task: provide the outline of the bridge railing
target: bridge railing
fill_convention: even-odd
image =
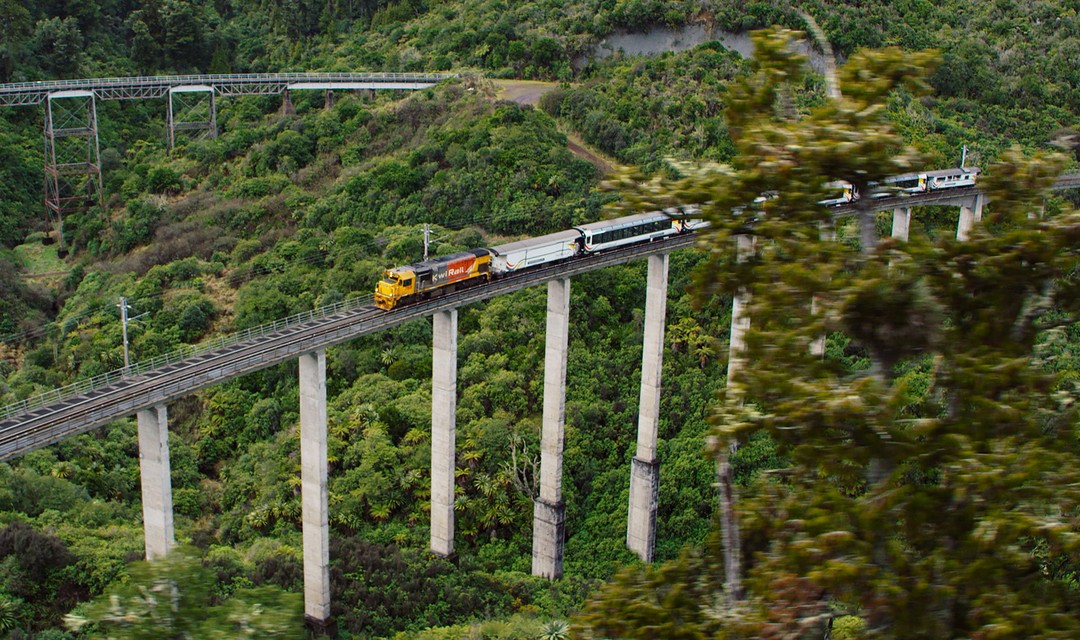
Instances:
[[[130,366],[76,381],[68,385],[35,395],[0,408],[0,420],[4,420],[107,387],[170,365],[272,334],[284,329],[327,317],[345,311],[350,311],[370,304],[373,299],[373,294],[365,294],[280,319],[179,349]]]
[[[185,75],[169,76],[144,76],[36,81],[0,84],[0,93],[57,90],[68,88],[102,87],[144,85],[167,85],[172,86],[190,84],[284,82],[310,80],[384,81],[388,82],[399,81],[437,82],[456,77],[457,74],[443,73],[371,72],[299,72],[287,73]]]

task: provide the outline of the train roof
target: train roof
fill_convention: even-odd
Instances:
[[[504,244],[489,249],[496,255],[506,255],[511,252],[535,247],[572,241],[577,239],[582,235],[579,231],[572,229],[542,236],[524,239]]]
[[[927,177],[936,177],[954,175],[958,173],[965,174],[973,174],[977,175],[981,173],[981,169],[977,167],[959,167],[948,169],[936,170],[924,172]]]
[[[388,271],[394,273],[411,270],[415,272],[427,270],[443,264],[467,258],[478,258],[491,255],[487,248],[479,248],[433,258],[425,261],[406,266],[396,267]]]
[[[894,184],[900,182],[919,179],[920,176],[925,176],[929,178],[955,175],[958,173],[972,175],[980,175],[981,169],[977,167],[958,167],[960,168],[945,169],[922,172],[912,172],[894,175],[888,177],[882,180],[882,184]]]
[[[585,232],[606,229],[620,228],[626,226],[631,226],[649,221],[662,220],[670,220],[670,217],[664,213],[659,211],[655,211],[645,213],[635,214],[628,216],[579,225],[574,228]]]
[[[922,173],[914,172],[906,173],[889,176],[882,180],[882,184],[891,184],[897,182],[909,180],[917,180]]]

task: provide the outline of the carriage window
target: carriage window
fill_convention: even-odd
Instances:
[[[407,287],[412,285],[412,278],[401,281],[401,286],[403,287]]]

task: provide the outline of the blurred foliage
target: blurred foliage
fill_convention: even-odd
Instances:
[[[213,593],[214,575],[199,559],[178,550],[154,562],[141,561],[130,565],[128,581],[111,588],[97,599],[82,605],[65,617],[65,623],[72,631],[101,634],[115,639],[162,638],[299,638],[302,634],[302,595],[287,593],[276,587],[262,587],[236,590],[226,600],[218,600]]]
[[[236,73],[291,70],[456,71],[461,80],[414,93],[341,94],[327,107],[321,92],[293,92],[294,115],[281,115],[278,95],[219,100],[217,138],[179,139],[176,151],[166,150],[160,102],[104,101],[97,104],[106,205],[65,216],[63,240],[70,272],[48,280],[24,280],[16,253],[0,249],[0,401],[9,402],[122,366],[119,296],[133,304],[129,334],[134,362],[320,306],[369,295],[383,268],[421,259],[423,223],[432,224],[434,254],[445,254],[596,220],[613,195],[595,190],[600,172],[572,151],[567,131],[616,159],[674,179],[687,170],[662,159],[737,161],[739,126],[720,117],[751,76],[752,66],[715,42],[655,57],[590,58],[603,39],[624,29],[649,36],[690,23],[737,31],[778,22],[801,28],[804,20],[786,4],[608,0],[507,2],[164,0],[0,0],[0,82],[167,73]],[[542,382],[544,297],[526,291],[461,310],[458,422],[457,565],[426,557],[430,402],[430,324],[417,321],[328,351],[334,600],[343,633],[359,637],[451,624],[444,637],[532,637],[544,621],[569,616],[593,586],[635,559],[624,547],[628,465],[635,437],[645,274],[641,265],[625,265],[575,278],[573,286],[566,443],[567,577],[553,584],[528,577]],[[878,139],[876,176],[902,169],[917,148],[925,166],[954,166],[960,144],[985,165],[1014,142],[1038,149],[1076,130],[1075,8],[1066,2],[966,4],[951,0],[940,6],[919,2],[808,3],[841,55],[854,59],[860,46],[937,47],[942,61],[927,81],[938,92],[896,91],[882,104],[895,133]],[[222,617],[254,605],[250,590],[273,586],[297,594],[301,585],[296,365],[289,363],[222,384],[170,405],[172,481],[178,536],[199,549],[175,571]],[[99,597],[81,610],[102,612],[107,592],[143,613],[124,585],[157,580],[131,561],[142,557],[137,448],[132,421],[122,421],[0,466],[0,523],[33,528],[19,535],[67,563],[47,567],[41,585],[22,586],[23,550],[4,556],[0,627],[44,639],[71,638],[56,622],[78,600]],[[662,462],[656,555],[691,573],[710,561],[682,549],[709,543],[716,502],[714,460],[702,452],[709,401],[724,384],[731,287],[696,301],[683,292],[707,251],[672,255],[659,451]],[[4,109],[0,122],[0,245],[58,241],[54,220],[41,214],[41,120],[34,109]],[[740,485],[755,494],[798,457],[798,449],[762,430],[746,437],[732,462]],[[1040,337],[1040,359],[1062,394],[1079,378],[1078,328],[1056,309],[1043,317],[1063,324]],[[922,420],[939,383],[933,359],[898,359],[897,415]],[[852,326],[829,325],[828,364],[850,375],[873,368],[875,355]],[[780,90],[779,111],[807,116],[828,107],[823,78],[806,73]],[[1024,549],[1055,581],[1076,585],[1076,565],[1049,536],[1034,536]],[[479,76],[560,81],[535,107],[496,99],[496,88]],[[911,232],[932,242],[953,233],[953,211],[919,210]],[[746,193],[791,176],[763,169]],[[905,477],[940,482],[936,469],[906,466]],[[848,222],[837,229],[845,246],[855,247],[860,227]],[[770,528],[749,531],[749,549],[764,548]],[[850,178],[858,153],[828,170]],[[858,309],[869,318],[883,312],[873,298]],[[1069,203],[1051,199],[1045,210],[1057,216]],[[856,111],[852,122],[878,126]],[[475,620],[516,614],[510,622]],[[918,288],[905,304],[922,304]],[[923,60],[911,55],[904,74]]]
[[[890,91],[920,92],[932,58],[891,49],[855,53],[838,72],[835,96],[807,112],[788,108],[790,87],[800,87],[806,59],[791,52],[791,32],[772,30],[755,34],[755,73],[733,87],[727,116],[739,153],[732,167],[681,165],[682,179],[652,181],[638,188],[633,206],[663,207],[672,200],[699,206],[712,221],[712,259],[700,273],[699,292],[744,291],[751,297],[745,359],[712,417],[718,452],[735,442],[767,436],[788,464],[775,481],[756,481],[736,505],[741,528],[742,554],[733,559],[747,578],[732,582],[720,540],[658,568],[628,570],[604,589],[578,622],[588,637],[799,637],[827,632],[836,617],[857,616],[872,637],[1059,637],[1075,633],[1080,599],[1074,573],[1080,549],[1075,520],[1078,384],[1056,366],[1063,333],[1076,328],[1078,212],[1065,207],[1034,216],[1062,163],[1060,158],[1029,158],[1011,151],[986,170],[983,182],[991,204],[969,239],[912,237],[910,241],[878,240],[877,215],[864,205],[830,237],[834,212],[817,205],[830,181],[846,180],[860,187],[920,164],[918,156],[892,128],[882,107]],[[746,233],[757,245],[743,260],[723,248]],[[860,367],[839,357],[838,334],[862,351]],[[808,348],[821,335],[833,335],[823,359]]]

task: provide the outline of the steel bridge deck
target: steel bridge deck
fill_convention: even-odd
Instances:
[[[458,75],[445,73],[270,73],[266,74],[230,74],[127,77],[46,81],[0,84],[0,106],[23,106],[40,104],[51,94],[75,91],[91,91],[101,100],[163,98],[171,88],[193,86],[211,87],[220,96],[279,94],[290,89],[352,90],[357,89],[403,89],[414,90],[434,85]]]

